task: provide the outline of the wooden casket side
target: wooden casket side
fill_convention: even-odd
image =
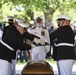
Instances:
[[[42,64],[42,62],[35,62],[31,63],[33,62],[28,62],[24,67],[21,73],[21,75],[54,75],[54,73],[52,67],[48,64],[50,63],[45,63],[45,60]]]

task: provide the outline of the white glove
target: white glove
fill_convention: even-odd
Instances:
[[[37,45],[38,44],[44,45],[45,43],[46,42],[42,39],[35,38],[34,41]]]
[[[40,39],[40,43],[41,45],[45,45],[45,41],[42,39]]]
[[[40,39],[36,38],[35,37],[34,41],[36,44],[40,43]]]
[[[32,44],[31,45],[32,48],[36,47],[36,45]]]

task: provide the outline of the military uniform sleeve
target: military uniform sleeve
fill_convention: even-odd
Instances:
[[[34,38],[30,33],[26,32],[23,34],[23,37],[32,41],[34,40]]]
[[[57,38],[60,34],[60,29],[62,28],[58,28],[58,29],[51,33],[50,36],[50,40],[53,40]]]

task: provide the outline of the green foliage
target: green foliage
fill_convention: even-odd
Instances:
[[[76,2],[73,0],[0,0],[0,9],[1,7],[0,11],[1,15],[0,17],[5,17],[9,15],[13,15],[13,16],[25,18],[28,22],[30,19],[30,15],[31,17],[30,12],[34,12],[34,14],[37,12],[43,12],[47,14],[50,14],[48,15],[52,17],[50,17],[51,19],[54,14],[55,13],[60,14],[61,13],[66,14],[72,17],[73,18],[75,18],[76,14],[75,11],[76,13]],[[74,13],[74,16],[71,16],[70,13]],[[12,9],[15,9],[15,11],[12,11]],[[22,11],[21,8],[25,9]],[[19,8],[19,9],[16,7],[17,5]],[[58,11],[59,11],[59,13],[55,12]]]

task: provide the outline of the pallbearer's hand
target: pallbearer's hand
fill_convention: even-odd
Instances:
[[[35,44],[31,44],[32,49],[33,48],[37,46]]]

